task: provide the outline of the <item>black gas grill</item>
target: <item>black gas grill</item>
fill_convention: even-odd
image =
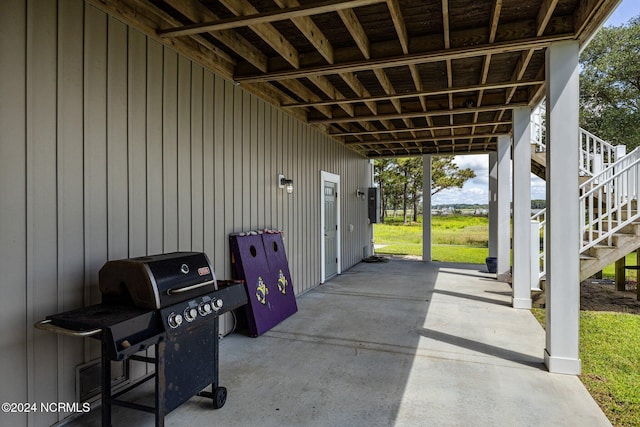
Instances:
[[[111,406],[115,405],[155,413],[157,427],[164,425],[164,416],[194,395],[212,398],[214,408],[221,408],[226,400],[226,388],[219,386],[218,373],[219,315],[246,304],[247,298],[244,284],[236,281],[217,281],[212,267],[205,253],[185,252],[172,253],[106,262],[100,271],[99,282],[103,303],[49,316],[34,326],[50,331],[75,336],[88,336],[99,339],[102,345],[102,426],[111,426]],[[126,359],[155,364],[155,373],[115,393],[110,389],[111,360],[118,361]],[[119,397],[152,378],[155,379],[155,403],[153,407],[122,400]],[[155,344],[155,357],[142,356],[137,354]],[[202,391],[211,384],[211,391]]]

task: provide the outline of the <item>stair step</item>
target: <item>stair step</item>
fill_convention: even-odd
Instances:
[[[614,250],[616,249],[615,246],[603,245],[597,245],[593,246],[589,249],[600,250]]]
[[[612,237],[636,237],[638,236],[634,233],[626,233],[621,230],[622,231],[617,231],[612,234]],[[605,231],[593,230],[593,235],[597,237],[603,234],[607,234],[607,232]],[[590,232],[585,232],[586,235],[590,234],[588,233]]]
[[[640,222],[632,222],[620,228],[619,232],[623,234],[627,234],[640,235],[640,228],[637,226],[640,226]],[[616,228],[620,223],[620,222],[616,220],[610,222],[603,222],[601,225],[603,233],[607,231],[611,228]],[[600,232],[597,229],[593,232]]]

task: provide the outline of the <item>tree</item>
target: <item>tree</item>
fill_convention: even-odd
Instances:
[[[614,144],[626,144],[630,149],[640,145],[640,73],[640,15],[629,21],[626,25],[615,27],[606,27],[600,30],[581,55],[581,64],[580,123],[583,128]]]
[[[408,223],[407,216],[407,208],[409,204],[413,207],[413,221],[417,223],[418,208],[419,202],[422,195],[422,180],[423,175],[422,166],[423,164],[422,157],[413,157],[411,158],[398,159],[398,166],[401,173],[401,180],[403,187],[403,207],[404,223]]]
[[[454,156],[439,156],[432,159],[432,178],[431,195],[434,195],[443,190],[449,188],[461,188],[467,180],[476,177],[475,172],[471,169],[461,169],[454,163]]]
[[[380,218],[381,222],[384,222],[388,206],[389,198],[385,197],[390,185],[392,170],[391,165],[392,159],[379,159],[374,162],[374,180],[377,182],[380,189],[381,197],[381,213]]]
[[[417,221],[418,209],[422,195],[423,176],[422,165],[422,157],[398,159],[379,159],[374,162],[374,178],[381,190],[381,203],[383,212],[381,218],[383,222],[386,210],[390,207],[395,211],[401,202],[405,222],[408,222],[407,214],[409,205],[413,207],[413,221]],[[432,180],[431,195],[435,194],[446,188],[461,188],[467,180],[476,176],[472,169],[461,169],[454,163],[454,156],[438,156],[433,158],[432,165]]]

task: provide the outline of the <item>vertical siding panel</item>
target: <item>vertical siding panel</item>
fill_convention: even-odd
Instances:
[[[267,130],[267,114],[266,116],[267,107],[266,103],[260,99],[257,107],[258,123],[257,127],[258,131],[258,142],[257,140],[258,149],[257,153],[258,159],[258,185],[257,190],[261,193],[258,198],[259,213],[258,217],[259,227],[262,229],[268,227],[269,210],[268,201],[268,181],[267,170],[269,159],[267,155],[267,147],[269,136],[266,134]]]
[[[298,228],[299,218],[299,201],[302,195],[300,192],[301,179],[298,173],[298,168],[300,132],[301,128],[300,123],[295,119],[291,119],[292,134],[291,139],[291,151],[290,155],[291,161],[291,177],[294,181],[294,186],[297,190],[294,188],[294,193],[288,196],[290,200],[290,217],[291,225],[289,235],[289,242],[290,252],[293,251],[293,255],[291,263],[293,267],[292,277],[295,277],[294,281],[297,294],[303,289],[303,284],[301,280],[301,276],[299,243],[302,236]]]
[[[292,179],[294,178],[293,173],[293,141],[295,129],[294,119],[290,115],[285,115],[285,120],[287,132],[286,144],[284,153],[285,157],[285,176]],[[289,248],[294,238],[293,231],[293,211],[294,201],[292,195],[285,194],[287,193],[283,190],[286,207],[286,239],[285,243]],[[294,271],[292,275],[295,273],[295,262],[291,263]]]
[[[255,96],[250,96],[251,105],[250,114],[250,144],[248,148],[248,154],[250,161],[250,169],[249,173],[251,177],[250,185],[248,189],[249,196],[251,200],[250,209],[250,229],[257,229],[260,225],[259,215],[261,210],[259,206],[259,201],[261,192],[259,188],[259,175],[261,171],[259,164],[260,158],[258,148],[259,119],[258,112],[258,100]]]
[[[147,217],[146,222],[147,254],[162,253],[164,244],[163,229],[163,122],[163,55],[164,51],[162,45],[152,40],[147,40],[147,46],[146,115],[146,209]]]
[[[270,133],[269,134],[269,142],[270,164],[271,171],[269,191],[270,191],[271,218],[270,227],[273,228],[278,228],[278,197],[279,191],[276,180],[277,180],[277,176],[281,171],[277,159],[280,154],[278,151],[278,132],[276,120],[277,116],[276,109],[269,105],[269,108],[268,120]]]
[[[146,198],[147,188],[147,147],[146,122],[141,119],[147,116],[146,104],[147,100],[146,85],[147,74],[146,51],[146,37],[138,31],[130,30],[129,38],[128,97],[128,172],[129,180],[128,184],[129,202],[129,256],[142,256],[147,254],[147,202]]]
[[[146,108],[147,50],[146,36],[136,30],[130,29],[128,43],[128,60],[127,93],[128,167],[129,240],[128,245],[130,257],[142,256],[147,254],[147,185],[146,178],[147,174],[146,123],[142,118],[146,118],[147,114]],[[130,376],[134,379],[139,378],[147,373],[147,365],[139,363],[130,363]]]
[[[163,173],[163,252],[172,252],[178,250],[178,230],[177,225],[178,217],[177,194],[178,167],[177,163],[178,155],[177,139],[178,69],[178,55],[173,51],[164,47],[163,103],[163,165],[162,169]]]
[[[311,223],[313,227],[310,231],[311,235],[312,277],[312,281],[313,285],[317,285],[320,281],[321,267],[320,244],[320,207],[320,168],[318,151],[317,146],[318,132],[314,131],[311,136],[311,145],[310,150],[311,162],[311,171],[310,176],[311,180],[310,187],[311,197],[310,201],[311,211]]]
[[[178,250],[183,251],[191,250],[191,175],[190,171],[191,165],[191,134],[190,130],[191,120],[191,62],[179,54],[178,59],[178,113],[177,117],[178,131],[178,165],[177,190],[178,216],[176,220],[178,229]]]
[[[244,116],[245,112],[243,104],[243,91],[232,86],[233,96],[233,115],[231,119],[233,124],[233,132],[231,152],[233,153],[231,159],[231,176],[233,176],[233,181],[231,187],[233,192],[232,196],[233,216],[231,219],[232,231],[238,231],[247,230],[246,225],[243,221],[244,201],[246,198],[243,193],[243,173],[244,169],[243,154],[243,138]]]
[[[109,18],[108,23],[107,93],[107,133],[108,211],[108,249],[109,259],[123,258],[128,256],[128,189],[127,132],[127,28],[123,23],[113,18]]]
[[[63,311],[81,307],[83,302],[84,270],[83,189],[83,128],[81,119],[83,110],[83,4],[74,1],[62,0],[59,2],[58,73],[58,93],[65,96],[58,96],[58,205],[59,305]],[[60,401],[75,401],[75,366],[82,363],[82,340],[64,336],[59,342],[60,362],[58,366],[59,390]],[[60,420],[64,414],[58,414]]]
[[[239,193],[242,199],[241,204],[242,230],[248,230],[253,229],[253,221],[252,223],[254,205],[252,197],[253,179],[254,173],[251,149],[253,134],[253,123],[254,117],[252,114],[252,97],[247,91],[236,89],[236,91],[241,92],[242,98],[242,135],[240,148],[241,150],[241,162],[235,164],[236,168],[236,173],[239,173],[241,177],[241,187]]]
[[[282,113],[282,128],[284,132],[283,141],[283,150],[282,152],[283,172],[286,178],[292,178],[291,163],[291,139],[292,135],[291,118],[289,115]],[[290,211],[291,205],[290,198],[285,189],[280,191],[282,199],[283,209],[282,228],[284,231],[285,246],[286,244],[288,248],[288,239],[290,238],[291,228],[290,221],[291,215]]]
[[[318,240],[320,232],[320,228],[319,211],[320,207],[317,203],[320,196],[319,191],[320,170],[317,149],[317,137],[318,131],[313,131],[310,136],[310,169],[309,173],[310,181],[310,205],[311,209],[309,234],[310,232],[311,256],[312,284],[316,285],[319,281],[321,266],[321,259],[319,254],[320,244]]]
[[[204,210],[203,175],[203,67],[194,64],[192,68],[191,85],[191,210],[192,214],[191,223],[191,250],[200,252],[204,251]]]
[[[40,319],[50,313],[59,309],[57,279],[57,191],[56,136],[57,48],[56,44],[57,16],[56,3],[43,0],[30,3],[28,11],[29,16],[27,40],[27,169],[27,303],[31,308],[34,318],[28,320]],[[57,349],[58,338],[51,334],[34,334],[33,351],[34,357],[32,369],[38,385],[33,392],[34,401],[46,401],[52,398],[58,400],[57,371],[59,364]],[[58,415],[35,413],[35,423],[48,424],[56,421]],[[36,357],[47,353],[47,358]]]
[[[301,289],[307,289],[308,285],[306,278],[307,266],[307,253],[306,248],[308,223],[306,221],[306,214],[307,208],[305,200],[308,194],[306,184],[307,173],[304,166],[305,160],[305,152],[308,141],[308,126],[301,123],[299,124],[300,132],[296,143],[298,146],[298,166],[299,192],[297,200],[298,211],[296,215],[297,218],[299,238],[298,236],[299,264],[300,268],[299,273],[299,278]]]
[[[277,137],[276,141],[277,145],[277,149],[276,153],[277,155],[278,173],[284,174],[285,178],[287,174],[286,167],[286,141],[288,133],[286,127],[285,115],[279,110],[275,110],[277,117]],[[286,208],[285,190],[278,188],[276,195],[278,210],[277,228],[281,230],[285,230],[286,226],[285,222]]]
[[[303,234],[301,242],[302,262],[302,273],[301,278],[304,290],[310,287],[308,274],[309,270],[309,254],[308,247],[310,235],[309,230],[312,226],[307,217],[309,210],[308,198],[310,190],[308,186],[309,173],[311,172],[308,166],[308,153],[310,130],[309,126],[303,126],[303,136],[300,142],[301,146],[300,158],[301,164],[300,168],[302,184],[301,203],[302,210],[300,214],[301,222],[301,231]]]
[[[233,110],[233,86],[228,81],[216,76],[215,81],[215,120],[214,124],[215,140],[215,200],[216,250],[213,262],[217,277],[225,278],[230,276],[230,254],[228,240],[228,234],[233,226],[233,208],[231,204],[233,200],[232,176],[233,168],[232,160],[233,152],[233,127],[231,114]],[[223,316],[220,323],[220,330],[227,331],[227,316]]]
[[[265,103],[261,103],[264,107],[263,112],[264,126],[263,139],[264,149],[263,153],[264,157],[264,187],[265,213],[264,226],[268,228],[272,227],[273,219],[273,185],[275,181],[273,177],[276,173],[273,168],[272,155],[272,138],[271,131],[272,127],[271,118],[271,107]]]
[[[191,62],[182,56],[178,56],[178,102],[177,119],[178,141],[177,164],[177,217],[178,239],[178,250],[191,250],[191,220],[192,216],[190,199],[192,194],[191,191],[191,178],[190,174],[191,162],[191,137],[190,133],[191,99]]]
[[[303,173],[305,182],[304,197],[304,205],[305,209],[303,218],[306,226],[305,235],[305,244],[304,248],[305,256],[305,275],[304,279],[306,288],[310,288],[314,284],[312,280],[311,274],[314,263],[311,250],[312,239],[312,235],[314,228],[314,224],[311,219],[310,215],[312,207],[312,201],[313,189],[311,185],[312,177],[315,172],[312,167],[310,146],[311,142],[311,137],[313,133],[310,127],[306,127],[303,156]]]
[[[256,142],[257,148],[254,154],[257,158],[257,185],[255,190],[257,198],[258,209],[257,216],[257,226],[262,229],[267,226],[266,201],[267,196],[266,177],[266,167],[265,144],[266,137],[265,116],[265,105],[263,101],[259,100],[257,103],[257,129],[258,133]]]
[[[274,128],[272,131],[274,140],[274,149],[273,154],[275,159],[274,163],[276,166],[276,174],[285,174],[283,163],[283,159],[284,153],[283,149],[284,145],[283,141],[285,134],[282,124],[282,114],[280,110],[274,108],[272,112]],[[279,189],[276,182],[274,198],[273,199],[276,205],[276,220],[274,224],[275,228],[279,229],[283,229],[283,192],[280,188]]]
[[[8,386],[0,387],[0,398],[1,402],[32,401],[35,379],[32,371],[33,349],[32,343],[35,333],[31,325],[33,319],[32,308],[25,306],[26,298],[27,263],[26,254],[26,202],[27,186],[25,173],[26,157],[26,100],[24,96],[26,85],[26,6],[22,0],[11,0],[0,3],[0,97],[0,184],[0,233],[0,270],[2,274],[0,285],[5,294],[0,301],[0,308],[3,314],[3,320],[0,324],[0,347],[6,350],[0,352],[0,376]],[[26,422],[27,416],[1,412],[0,425],[11,425],[21,421]]]
[[[85,248],[85,305],[100,303],[101,296],[98,286],[98,271],[108,258],[107,243],[107,129],[106,125],[107,85],[106,63],[107,57],[107,17],[93,6],[87,6],[85,13],[84,78],[84,138],[85,143],[84,156],[84,184]],[[85,361],[97,358],[100,354],[99,345],[92,340],[85,340]]]
[[[216,75],[214,91],[214,200],[215,244],[215,250],[212,261],[214,264],[216,275],[224,277],[228,275],[229,256],[226,220],[226,211],[233,207],[225,205],[227,201],[226,196],[228,184],[225,179],[230,166],[225,163],[226,157],[225,151],[227,131],[226,114],[228,103],[226,85],[224,80]]]
[[[207,254],[211,262],[214,263],[216,255],[215,214],[215,183],[214,179],[215,175],[215,137],[214,133],[215,107],[215,78],[212,73],[205,71],[203,77],[203,158],[204,162],[203,171],[203,216],[204,250]]]
[[[230,262],[230,257],[228,247],[228,234],[234,231],[241,231],[235,230],[234,219],[234,211],[235,193],[234,188],[236,180],[234,174],[234,131],[236,127],[234,121],[235,102],[234,95],[234,86],[229,81],[223,80],[219,80],[223,83],[224,99],[223,138],[224,149],[223,154],[223,161],[224,179],[223,183],[224,193],[224,197],[218,200],[224,205],[224,227],[222,231],[225,241],[224,260],[224,264],[223,268],[226,276]]]
[[[311,236],[310,241],[311,245],[312,273],[312,283],[314,286],[318,284],[321,270],[320,243],[320,203],[320,169],[317,148],[317,138],[318,132],[314,131],[311,136],[310,157],[311,170],[310,173],[310,197],[311,215],[310,215],[312,227],[310,230]]]

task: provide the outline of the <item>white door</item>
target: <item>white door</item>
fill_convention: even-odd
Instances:
[[[341,243],[340,224],[340,176],[326,171],[321,171],[321,184],[320,188],[321,204],[321,211],[320,215],[321,221],[321,226],[320,230],[321,236],[321,283],[334,276],[341,273],[341,252],[340,247]]]
[[[337,184],[334,182],[325,181],[324,186],[324,254],[325,280],[337,274],[338,269],[337,236],[338,227],[337,218]]]

